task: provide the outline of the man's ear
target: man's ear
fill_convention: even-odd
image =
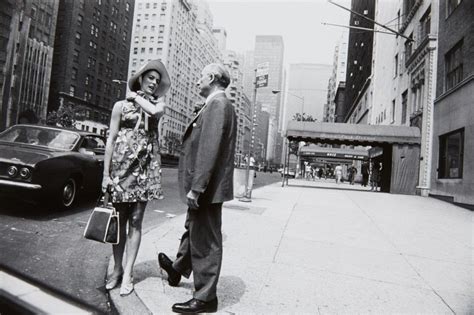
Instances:
[[[212,76],[212,79],[210,80],[210,84],[215,83],[217,83],[215,81],[216,77],[214,73],[213,75],[212,73],[208,75]]]
[[[139,76],[138,81],[140,85],[140,88],[142,86],[142,82],[143,80],[142,76]]]

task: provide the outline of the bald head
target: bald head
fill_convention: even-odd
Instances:
[[[214,76],[214,82],[224,89],[230,84],[230,75],[223,65],[217,63],[214,63],[207,65],[203,70],[204,73],[211,74]]]

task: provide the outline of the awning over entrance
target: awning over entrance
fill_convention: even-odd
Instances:
[[[350,144],[356,145],[373,146],[384,143],[395,144],[420,144],[420,130],[416,127],[377,125],[349,124],[343,123],[323,123],[309,122],[289,121],[286,136],[290,140],[303,141],[315,143]]]
[[[321,147],[313,145],[309,146],[300,148],[300,156],[302,159],[311,158],[340,159],[345,160],[367,160],[369,156],[369,151],[365,150],[346,148],[341,148]]]

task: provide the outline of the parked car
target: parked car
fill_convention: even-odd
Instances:
[[[295,178],[295,171],[292,169],[288,170],[288,168],[285,168],[285,177],[294,178]],[[283,177],[283,168],[280,168],[278,171],[280,172],[282,177]]]
[[[61,208],[70,208],[81,193],[88,193],[96,198],[100,193],[103,170],[103,161],[105,149],[105,138],[96,134],[82,131],[54,127],[34,125],[15,125],[0,133],[0,193],[5,193],[11,196],[38,202],[52,202]]]

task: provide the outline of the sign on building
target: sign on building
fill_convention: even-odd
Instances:
[[[270,62],[265,62],[257,65],[256,78],[256,87],[258,88],[262,87],[266,87],[269,85],[268,84],[269,63]]]

